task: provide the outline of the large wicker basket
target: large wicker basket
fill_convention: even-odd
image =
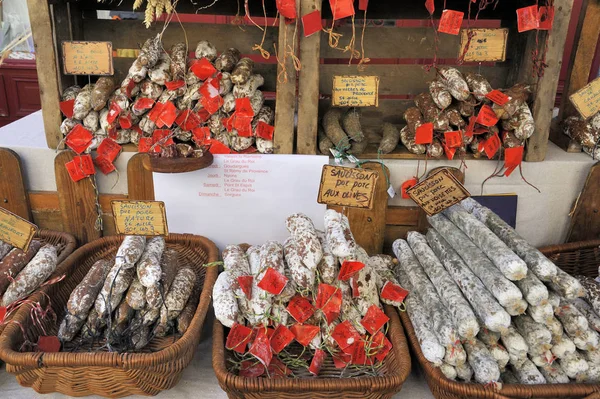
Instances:
[[[31,387],[40,393],[58,392],[72,396],[85,396],[94,394],[110,397],[121,397],[134,394],[155,395],[161,391],[173,387],[179,380],[183,369],[190,363],[200,339],[201,331],[210,303],[213,286],[217,276],[217,268],[202,266],[219,258],[218,248],[209,240],[195,235],[170,234],[167,239],[167,247],[178,250],[180,267],[191,267],[202,280],[203,287],[198,307],[189,329],[177,341],[172,337],[156,338],[147,346],[148,353],[120,353],[103,351],[70,353],[66,352],[52,353],[28,352],[23,353],[18,351],[25,339],[18,323],[10,323],[0,338],[0,356],[7,364],[7,371],[14,374],[21,385]],[[83,278],[95,261],[115,254],[122,240],[123,236],[112,236],[96,240],[78,249],[63,264],[68,277],[59,283],[48,287],[46,292],[52,301],[51,305],[58,317],[58,322],[62,319],[70,293]],[[40,328],[32,324],[28,307],[19,309],[14,319],[24,327],[27,340],[34,343],[42,333]],[[58,324],[48,317],[43,323],[48,335],[57,334]],[[34,299],[47,304],[46,296],[38,293]]]
[[[50,280],[54,278],[62,276],[65,272],[63,261],[73,252],[77,245],[75,237],[67,233],[48,230],[38,230],[33,239],[39,240],[44,244],[51,244],[58,247],[57,267],[55,271],[49,279]],[[3,324],[0,324],[0,335],[11,318],[12,320],[12,314],[4,320]]]
[[[344,378],[339,377],[340,370],[335,369],[331,357],[327,359],[320,372],[320,377],[296,378],[279,378],[275,379],[259,378],[247,378],[236,375],[228,371],[227,362],[231,353],[225,349],[226,330],[221,323],[215,320],[213,331],[213,367],[220,385],[230,398],[278,399],[282,398],[301,399],[330,399],[337,398],[360,399],[369,399],[390,398],[396,393],[400,391],[404,382],[410,373],[411,362],[407,344],[402,327],[396,311],[392,307],[386,306],[385,312],[390,317],[388,335],[393,347],[383,363],[383,375],[376,377],[366,377]]]
[[[434,396],[439,399],[472,399],[489,398],[493,399],[542,398],[600,399],[600,384],[548,384],[538,385],[504,384],[499,391],[495,391],[493,387],[476,384],[456,382],[448,379],[424,357],[408,315],[401,313],[401,319],[413,352],[416,358],[423,369],[428,384]],[[598,276],[598,268],[600,264],[600,240],[590,241],[545,247],[540,250],[566,272],[573,275],[581,274],[594,277]]]

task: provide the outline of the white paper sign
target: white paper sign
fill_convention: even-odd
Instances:
[[[328,156],[276,155],[214,155],[214,164],[205,169],[187,173],[175,174],[153,173],[155,199],[165,203],[170,232],[199,234],[211,239],[222,250],[226,245],[244,243],[258,245],[270,240],[284,241],[289,235],[284,222],[290,214],[300,212],[312,218],[316,228],[323,230],[323,217],[327,206],[316,203],[323,164],[328,164]]]

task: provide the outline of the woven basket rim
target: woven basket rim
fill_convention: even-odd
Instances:
[[[140,368],[153,366],[178,359],[181,353],[188,350],[197,344],[199,340],[203,323],[208,310],[212,295],[212,289],[218,273],[216,267],[207,267],[205,272],[204,283],[197,309],[190,326],[184,334],[173,344],[157,352],[149,353],[86,352],[71,353],[67,352],[50,353],[36,352],[18,352],[12,349],[10,338],[16,334],[22,334],[19,326],[15,323],[9,323],[0,338],[0,358],[8,364],[15,366],[38,368],[43,367],[111,367]],[[219,251],[213,242],[205,237],[189,234],[170,233],[166,238],[167,243],[182,244],[192,247],[201,247],[207,255],[207,264],[219,260]],[[108,245],[118,245],[125,235],[115,235],[101,238],[84,245],[71,254],[60,267],[67,271],[78,264],[96,249]],[[27,318],[32,305],[27,305],[20,308],[15,315],[13,320],[22,322]],[[45,290],[35,294],[32,300],[46,303]]]
[[[468,383],[453,381],[447,378],[439,369],[435,367],[424,357],[410,319],[406,313],[401,313],[400,317],[408,340],[415,357],[427,376],[428,384],[437,384],[441,390],[465,397],[474,398],[505,399],[520,398],[524,399],[531,398],[582,397],[600,392],[600,384],[577,383],[557,384],[537,384],[533,385],[519,384],[503,384],[501,390],[496,390],[491,386],[475,383]],[[545,247],[538,249],[547,256],[562,252],[568,252],[600,246],[600,240],[593,240]]]
[[[367,391],[371,392],[388,391],[395,388],[397,393],[411,373],[411,360],[405,335],[401,324],[395,309],[389,305],[385,305],[385,311],[390,320],[390,327],[387,335],[392,343],[394,353],[400,366],[388,375],[376,377],[346,378],[283,378],[273,379],[241,377],[228,371],[225,364],[224,327],[216,318],[213,327],[213,369],[222,388],[227,392],[233,390],[247,392],[259,392],[274,391],[285,392],[301,390],[308,391],[343,391],[354,392]]]
[[[74,251],[77,246],[77,240],[73,235],[68,233],[44,229],[40,229],[36,231],[34,238],[49,239],[47,238],[54,237],[59,238],[61,242],[65,244],[65,246],[58,257],[57,262],[57,266],[55,272],[56,274],[62,268],[62,264]]]

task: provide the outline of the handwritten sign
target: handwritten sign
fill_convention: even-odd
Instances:
[[[168,235],[168,230],[165,212],[164,202],[158,201],[115,200],[111,202],[116,230],[118,234],[153,236],[164,235]]]
[[[328,165],[324,165],[323,168],[317,203],[362,208],[372,209],[374,193],[376,183],[379,176],[377,171],[356,168],[342,167]]]
[[[597,78],[570,96],[570,99],[572,103],[584,119],[586,119],[600,112],[600,78]]]
[[[333,77],[333,89],[332,98],[333,106],[350,106],[357,107],[378,106],[378,99],[379,77],[375,76],[338,75]]]
[[[453,175],[448,169],[444,168],[432,174],[416,185],[407,190],[407,192],[411,199],[417,203],[428,215],[432,216],[470,196],[470,194],[466,189]]]
[[[62,41],[62,56],[64,73],[72,75],[113,75],[114,71],[113,67],[112,48],[112,42],[76,41]]]
[[[37,226],[10,212],[3,208],[0,208],[0,240],[10,244],[25,251],[27,250],[31,241],[37,230]]]
[[[461,39],[459,56],[463,55],[464,49],[468,42],[468,35],[470,31],[473,35],[464,58],[465,61],[505,61],[506,55],[506,47],[508,32],[508,28],[502,28],[498,29],[463,29],[461,32]]]

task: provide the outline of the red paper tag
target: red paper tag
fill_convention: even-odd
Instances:
[[[236,351],[242,354],[245,353],[246,344],[248,343],[251,337],[252,333],[252,329],[239,324],[237,322],[233,324],[227,337],[226,343],[225,345],[227,349]]]
[[[336,20],[351,16],[355,14],[354,6],[352,0],[329,0],[330,6],[332,11],[333,19]]]
[[[320,332],[320,326],[298,324],[298,323],[291,326],[290,330],[294,335],[297,342],[304,346],[309,345],[313,338]]]
[[[274,132],[274,126],[268,124],[262,121],[259,121],[256,128],[256,136],[262,138],[266,140],[273,140]]]
[[[365,264],[361,262],[344,260],[341,267],[338,277],[338,280],[346,280],[350,279],[353,275],[365,267]]]
[[[119,116],[118,120],[119,126],[123,129],[129,129],[133,126],[133,122],[132,117],[130,112],[129,111]]]
[[[452,160],[457,150],[457,148],[451,148],[446,145],[446,143],[442,143],[442,145],[444,149],[446,155],[449,160]]]
[[[138,144],[138,152],[143,153],[147,153],[151,148],[153,144],[153,138],[149,137],[141,137]]]
[[[483,148],[486,154],[489,159],[492,159],[493,157],[499,149],[501,145],[500,139],[499,138],[497,134],[495,134],[483,142]]]
[[[173,91],[182,87],[185,86],[185,81],[183,80],[179,80],[175,81],[165,82],[165,86],[169,91]]]
[[[462,137],[462,132],[460,131],[453,131],[449,132],[445,132],[444,135],[445,143],[448,147],[452,148],[456,148],[461,146],[463,142]]]
[[[156,129],[153,133],[152,139],[154,147],[154,152],[161,152],[161,147],[170,145],[175,144],[172,138],[166,138],[171,135],[171,130],[165,129]]]
[[[60,341],[57,336],[39,336],[37,344],[37,350],[41,352],[48,352],[52,353],[59,352],[61,347]]]
[[[201,58],[200,60],[196,60],[191,63],[190,70],[201,80],[205,80],[211,76],[213,76],[217,71],[210,61],[205,58]]]
[[[428,11],[430,15],[434,15],[433,14],[435,10],[434,0],[426,0],[425,2],[425,6]]]
[[[381,363],[389,353],[392,348],[392,344],[382,332],[378,331],[372,338],[371,350],[375,350],[375,359]]]
[[[491,107],[487,105],[483,105],[480,110],[477,116],[476,122],[480,124],[488,127],[493,126],[498,122],[498,118],[496,114]]]
[[[217,140],[211,140],[211,144],[209,150],[212,154],[230,154],[232,153],[231,149],[224,144]]]
[[[400,303],[404,301],[409,292],[400,286],[394,283],[387,281],[384,285],[379,296],[383,299]]]
[[[551,30],[553,25],[554,15],[555,13],[554,6],[540,6],[538,12],[538,21],[539,19],[538,28],[540,30]]]
[[[361,321],[361,323],[369,333],[373,334],[380,330],[389,320],[389,318],[377,305],[372,305],[368,308],[367,312]]]
[[[109,124],[113,124],[114,120],[115,121],[122,111],[121,107],[119,106],[117,102],[113,101],[112,100],[107,116],[107,121]]]
[[[350,283],[352,291],[352,297],[354,298],[358,298],[360,295],[360,291],[357,282],[355,278],[351,278],[350,281]]]
[[[303,16],[302,19],[303,28],[305,37],[311,36],[313,34],[322,30],[322,25],[321,14],[319,10],[314,11],[309,13]]]
[[[476,127],[473,133],[476,135],[483,134],[483,133],[487,133],[489,132],[489,128],[485,127]]]
[[[78,165],[77,165],[73,160],[66,163],[65,166],[68,172],[71,179],[75,182],[77,182],[87,177],[80,166]]]
[[[199,91],[203,97],[209,98],[211,99],[219,96],[220,94],[219,89],[220,91],[220,84],[218,80],[214,78],[209,78],[211,79],[206,80],[200,88]]]
[[[509,97],[500,91],[495,89],[488,93],[484,96],[496,104],[500,106],[502,106],[508,102],[509,101]]]
[[[452,10],[445,9],[443,10],[438,29],[439,32],[455,35],[458,35],[460,30],[464,15],[464,13]]]
[[[193,129],[192,130],[192,138],[193,140],[198,146],[209,145],[211,141],[211,136],[210,129],[207,127],[201,127]]]
[[[98,154],[106,159],[110,162],[114,161],[121,151],[122,147],[112,139],[107,137],[101,142],[97,149]]]
[[[342,300],[342,293],[339,288],[328,284],[320,283],[316,300],[316,308],[321,310],[325,316],[328,324],[331,324],[335,320],[336,320],[341,312]]]
[[[412,178],[402,183],[401,188],[401,198],[406,199],[410,199],[410,197],[407,192],[407,190],[411,188],[419,182],[416,178]]]
[[[127,80],[127,84],[125,87],[125,92],[126,96],[130,99],[132,95],[132,92],[135,86],[136,86],[136,82],[131,78],[128,78]]]
[[[471,116],[469,119],[469,123],[467,127],[465,132],[465,136],[470,137],[472,137],[474,133],[474,128],[476,121],[477,118],[475,116]]]
[[[235,115],[230,115],[232,116],[222,118],[221,121],[223,125],[228,132],[232,132],[232,131],[234,128],[234,119]]]
[[[191,110],[188,109],[181,112],[176,119],[175,123],[179,126],[185,131],[190,131],[195,128],[196,128],[202,124],[202,121],[198,115]]]
[[[321,369],[323,364],[326,357],[326,352],[320,349],[317,349],[314,355],[310,365],[309,369],[308,369],[310,373],[316,376],[318,375]]]
[[[520,147],[508,148],[505,149],[505,166],[507,169],[505,172],[505,176],[509,176],[521,163],[523,158],[524,146],[518,146]]]
[[[365,345],[362,340],[353,344],[351,347],[347,348],[347,350],[350,350],[352,357],[351,363],[357,365],[367,365],[367,357]]]
[[[95,165],[104,175],[108,175],[116,169],[112,162],[108,160],[101,156],[97,156],[94,160]]]
[[[115,125],[111,125],[108,129],[108,137],[114,140],[117,140],[118,138],[118,130],[116,126]]]
[[[314,307],[309,300],[305,298],[300,295],[295,295],[290,301],[287,307],[287,309],[291,316],[299,323],[303,323],[307,320],[313,315],[315,311]]]
[[[277,354],[291,343],[294,339],[294,335],[284,324],[280,324],[275,330],[270,339],[270,344],[273,352]]]
[[[355,343],[360,342],[361,338],[360,334],[358,332],[354,327],[349,320],[345,320],[334,328],[331,336],[336,342],[342,350],[346,349]]]
[[[171,127],[177,117],[177,109],[171,101],[167,101],[164,105],[160,114],[157,119],[156,124],[157,128],[167,127]]]
[[[251,275],[247,275],[245,276],[241,276],[237,278],[238,283],[240,287],[248,299],[252,299],[252,290],[253,276]]]
[[[428,144],[432,143],[433,137],[433,123],[424,123],[417,127],[415,137],[415,144]]]
[[[270,293],[274,295],[278,295],[282,292],[289,280],[288,278],[274,269],[269,267],[266,271],[263,277],[257,286]]]
[[[133,110],[137,112],[141,112],[141,111],[146,109],[150,109],[154,106],[155,102],[153,99],[149,98],[142,97],[138,97],[138,99],[134,102],[133,106]],[[150,117],[150,113],[148,116]]]
[[[294,19],[297,17],[296,12],[296,5],[295,0],[276,0],[276,5],[277,9],[281,15],[288,19]]]
[[[251,105],[250,99],[248,97],[245,97],[241,98],[237,98],[235,101],[236,104],[235,109],[235,113],[239,118],[239,116],[252,117],[254,116],[254,112]]]
[[[86,150],[92,141],[93,137],[92,133],[87,129],[80,124],[77,124],[67,135],[65,141],[66,145],[78,154],[80,154]]]
[[[359,10],[364,11],[366,11],[368,7],[368,0],[359,0]]]
[[[95,168],[93,162],[93,160],[90,154],[84,154],[86,155],[75,156],[71,162],[75,162],[76,165],[82,170],[85,175],[90,175],[95,174]]]
[[[332,355],[334,363],[334,366],[339,369],[346,368],[350,363],[352,359],[351,355],[347,354],[343,352],[339,352],[333,355]]]
[[[253,360],[245,360],[241,362],[241,367],[239,373],[239,377],[250,378],[255,378],[259,377],[265,373],[265,367],[261,363]]]
[[[518,32],[522,32],[530,30],[537,29],[539,25],[538,10],[537,5],[534,5],[526,7],[520,8],[516,10],[517,16],[518,28]]]
[[[0,324],[3,323],[4,319],[6,315],[7,311],[6,307],[0,307]]]
[[[211,115],[215,113],[220,109],[224,102],[223,98],[219,96],[217,96],[212,98],[204,97],[205,96],[201,97],[200,101],[202,105]]]
[[[165,103],[157,102],[153,107],[148,113],[148,118],[154,122],[156,123],[166,104]]]
[[[288,367],[280,360],[276,357],[273,357],[271,363],[268,368],[268,371],[270,378],[284,378],[292,373],[291,369]]]
[[[253,136],[251,124],[251,119],[249,118],[242,118],[247,120],[247,123],[242,125],[238,126],[237,130],[238,136],[243,137],[251,137]]]
[[[73,100],[69,100],[63,101],[59,103],[59,107],[62,113],[68,118],[72,118],[73,116],[75,99],[71,99]]]
[[[267,334],[266,328],[260,328],[248,352],[254,356],[267,368],[271,362],[272,357],[272,353],[270,343]]]
[[[208,121],[211,115],[206,109],[202,108],[197,112],[197,115],[202,124],[203,123],[207,121]]]

